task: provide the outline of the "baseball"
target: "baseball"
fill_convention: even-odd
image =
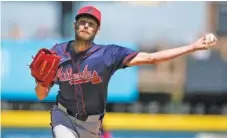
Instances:
[[[215,41],[216,38],[214,34],[210,33],[208,35],[207,33],[205,37],[206,41],[212,42]]]

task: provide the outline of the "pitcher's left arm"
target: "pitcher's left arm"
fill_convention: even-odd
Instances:
[[[188,53],[194,52],[200,50],[205,50],[210,48],[211,47],[216,45],[217,39],[213,34],[208,34],[202,37],[192,44],[185,46],[183,46],[176,48],[165,50],[158,52],[153,53],[139,52],[133,59],[126,63],[127,66],[132,66],[148,64],[153,64],[165,61],[170,60],[172,59]]]

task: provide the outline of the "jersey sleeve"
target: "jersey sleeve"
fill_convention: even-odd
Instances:
[[[115,70],[124,68],[129,67],[125,64],[135,57],[138,53],[138,52],[129,48],[124,47],[116,45],[110,45],[109,47],[108,45],[104,53],[104,60],[106,65],[111,67]]]

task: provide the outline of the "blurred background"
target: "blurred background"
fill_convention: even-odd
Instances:
[[[1,2],[1,126],[2,138],[47,138],[51,137],[51,132],[49,124],[50,110],[54,102],[58,90],[57,85],[53,87],[48,97],[42,102],[36,98],[34,89],[35,85],[35,80],[30,76],[30,71],[28,66],[32,60],[31,56],[36,54],[40,48],[51,48],[54,44],[74,39],[73,24],[75,15],[79,8],[86,5],[94,5],[102,11],[102,22],[100,34],[96,38],[96,43],[107,44],[114,43],[140,51],[153,52],[189,44],[207,32],[213,32],[217,34],[219,40],[216,47],[208,51],[202,51],[186,55],[164,63],[130,68],[117,71],[110,82],[109,88],[107,111],[104,121],[104,127],[106,131],[110,132],[113,138],[227,138],[227,19],[227,2],[127,2],[90,2],[76,1],[72,2],[68,1],[48,2]]]

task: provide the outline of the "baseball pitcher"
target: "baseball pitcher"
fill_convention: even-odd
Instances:
[[[103,45],[94,43],[94,40],[100,29],[101,23],[101,12],[96,8],[92,6],[88,6],[81,8],[75,17],[74,27],[75,33],[75,39],[70,41],[54,45],[51,49],[41,48],[34,58],[30,66],[31,74],[36,79],[36,86],[35,88],[38,99],[42,100],[47,96],[49,91],[54,84],[59,85],[59,91],[56,98],[56,102],[51,111],[51,124],[53,136],[55,138],[97,138],[101,137],[102,120],[105,114],[105,108],[107,101],[107,90],[109,81],[111,77],[117,70],[133,66],[163,62],[185,54],[200,50],[206,50],[216,45],[217,38],[212,34],[207,34],[200,38],[192,44],[158,52],[152,53],[138,52],[131,49],[113,44],[107,45]]]

